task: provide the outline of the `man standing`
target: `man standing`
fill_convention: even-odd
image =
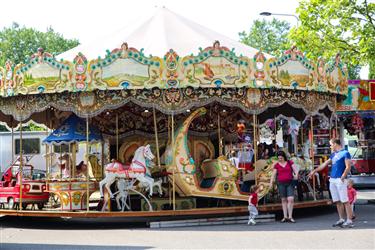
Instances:
[[[347,182],[346,177],[350,170],[351,164],[351,157],[348,151],[344,150],[339,139],[330,139],[330,147],[333,152],[328,160],[315,169],[309,173],[309,179],[317,172],[322,170],[332,163],[332,167],[330,177],[330,186],[329,186],[333,202],[336,203],[337,209],[339,216],[339,220],[332,226],[349,227],[353,227],[351,210],[350,205],[348,201],[347,186]],[[344,219],[345,211],[347,219],[346,222]]]

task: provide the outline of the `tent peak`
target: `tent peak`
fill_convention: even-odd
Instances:
[[[80,45],[58,56],[58,59],[72,60],[80,51],[88,60],[106,56],[105,55],[106,50],[112,50],[119,47],[123,42],[127,42],[130,46],[139,50],[143,49],[144,53],[162,57],[171,49],[181,56],[186,56],[199,53],[199,48],[204,48],[212,45],[216,40],[220,41],[221,45],[230,49],[234,49],[237,54],[241,54],[252,58],[258,51],[258,50],[244,44],[221,34],[172,11],[164,6],[156,8],[153,14],[147,18],[139,19],[135,22],[128,25],[111,35],[97,39],[90,43]],[[267,54],[266,57],[271,57]]]

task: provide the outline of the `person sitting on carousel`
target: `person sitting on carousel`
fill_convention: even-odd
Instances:
[[[237,126],[237,130],[236,130],[238,137],[238,142],[241,143],[245,142],[245,132],[246,128],[245,121],[241,119],[241,120],[238,121]]]
[[[87,172],[87,165],[83,162],[85,161],[81,161],[76,167],[76,171],[75,176],[77,178],[86,178]]]

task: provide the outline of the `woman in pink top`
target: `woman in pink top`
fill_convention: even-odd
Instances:
[[[277,175],[277,185],[278,189],[281,199],[284,218],[280,221],[283,223],[285,222],[289,222],[296,223],[292,216],[293,212],[294,198],[294,190],[293,179],[298,179],[298,170],[292,161],[288,161],[285,152],[279,151],[277,154],[278,158],[278,162],[275,164],[270,182],[270,186],[272,187],[274,180]]]

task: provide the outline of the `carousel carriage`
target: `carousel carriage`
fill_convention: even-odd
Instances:
[[[101,134],[95,126],[91,126],[86,134],[86,122],[82,119],[73,114],[63,121],[61,125],[42,141],[46,146],[46,166],[48,179],[47,186],[47,191],[51,193],[55,201],[59,200],[60,204],[59,209],[64,211],[81,210],[86,210],[88,206],[87,202],[91,194],[97,190],[97,181],[101,179],[103,175],[101,167],[98,163],[98,159],[96,155],[86,152],[87,156],[82,155],[79,150],[79,143],[85,142],[88,147],[93,144],[104,141]]]
[[[262,186],[261,198],[266,196],[270,189],[269,182],[272,170],[272,160],[260,160],[257,155],[260,127],[269,119],[294,119],[302,122],[308,117],[320,112],[332,121],[337,102],[341,101],[347,90],[347,73],[344,65],[337,56],[334,61],[317,65],[294,47],[277,58],[227,38],[187,20],[164,8],[157,11],[156,15],[132,34],[122,36],[129,44],[119,40],[118,48],[108,50],[104,56],[99,56],[102,51],[92,51],[82,45],[57,57],[40,50],[23,64],[2,69],[6,88],[2,88],[0,95],[0,120],[14,127],[14,120],[22,123],[30,119],[55,130],[72,113],[86,120],[83,130],[86,142],[90,142],[90,127],[96,126],[103,135],[101,169],[109,163],[105,179],[96,179],[111,193],[107,186],[118,176],[126,177],[118,183],[118,200],[132,199],[132,210],[142,210],[143,205],[132,191],[133,187],[135,161],[132,162],[139,147],[149,144],[155,155],[156,174],[164,173],[162,187],[167,192],[163,198],[152,197],[150,204],[158,210],[165,208],[183,209],[210,206],[217,201],[224,200],[223,204],[245,205],[249,195],[240,188],[238,169],[226,158],[224,150],[236,140],[236,123],[241,119],[250,124],[254,155],[254,182]],[[306,137],[307,128],[297,130],[297,135],[291,139],[291,147],[285,142],[283,147],[295,152],[299,145],[298,136]],[[89,192],[97,187],[87,173],[85,184],[80,185]],[[153,44],[133,34],[142,34],[146,37],[156,34],[164,37],[160,41],[156,38]],[[142,168],[143,182],[148,184],[147,192],[152,195],[153,186]],[[190,34],[198,39],[177,40]],[[84,199],[85,208],[89,211],[87,194]],[[207,42],[213,37],[217,38],[211,47]],[[280,137],[287,137],[288,133],[282,128]],[[121,163],[115,164],[109,161],[114,158]],[[194,52],[200,46],[209,46],[204,49]],[[122,203],[122,210],[131,203]],[[315,129],[311,126],[308,130],[313,134]],[[105,43],[90,48],[101,48]],[[87,145],[86,156],[90,152]],[[327,204],[327,200],[323,200],[322,204]],[[175,44],[173,49],[168,44]],[[147,56],[145,52],[154,54]]]

